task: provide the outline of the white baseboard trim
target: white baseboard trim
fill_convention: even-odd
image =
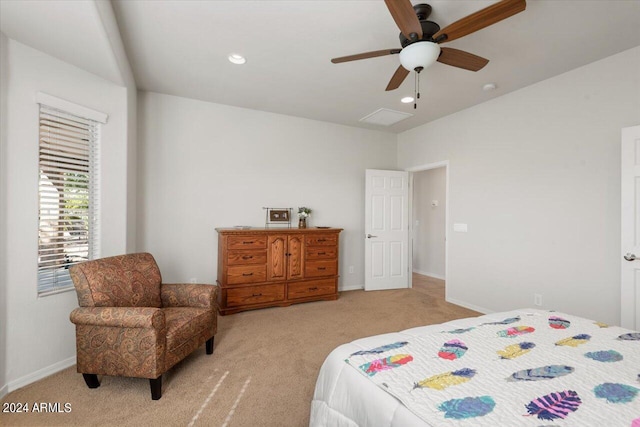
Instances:
[[[364,289],[364,285],[353,285],[349,286],[343,287],[339,289],[340,292],[345,291],[362,290]]]
[[[0,400],[2,400],[8,393],[8,385],[5,384],[5,385],[0,388]]]
[[[8,383],[5,387],[8,388],[8,392],[12,392],[18,389],[37,381],[56,373],[76,364],[76,358],[74,355],[73,357],[63,360],[24,376]]]
[[[494,312],[495,311],[491,310],[459,300],[451,298],[445,298],[446,301],[453,304],[472,310],[485,314],[489,314]]]
[[[413,272],[421,275],[427,276],[438,279],[442,280],[446,280],[444,276],[433,273],[423,271],[414,269]]]

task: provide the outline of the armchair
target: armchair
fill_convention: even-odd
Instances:
[[[160,272],[152,255],[147,253],[136,253],[93,260],[74,265],[69,270],[75,287],[80,307],[71,312],[70,319],[76,326],[77,371],[82,374],[89,389],[99,387],[98,375],[137,377],[150,379],[152,400],[159,400],[162,394],[162,374],[206,342],[206,354],[212,354],[217,326],[216,298],[217,286],[198,284],[162,284]]]

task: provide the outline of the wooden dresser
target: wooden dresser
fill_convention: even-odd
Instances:
[[[220,287],[218,294],[218,311],[223,315],[254,309],[275,306],[286,306],[296,303],[320,300],[334,300],[338,298],[338,267],[339,233],[343,230],[338,228],[278,229],[253,228],[244,230],[232,228],[218,228],[218,259],[217,282]]]

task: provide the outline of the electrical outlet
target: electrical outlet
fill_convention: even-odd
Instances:
[[[195,284],[197,283],[197,278],[191,278],[190,281],[190,283]]]
[[[354,266],[349,266],[349,274],[353,274],[354,272]]]
[[[543,304],[542,299],[542,295],[540,294],[534,294],[534,305],[538,306],[542,306]]]

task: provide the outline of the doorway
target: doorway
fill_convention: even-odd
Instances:
[[[412,273],[445,281],[445,293],[446,291],[447,263],[448,196],[448,161],[414,167],[408,171],[411,173],[412,190],[410,200],[410,256]]]

